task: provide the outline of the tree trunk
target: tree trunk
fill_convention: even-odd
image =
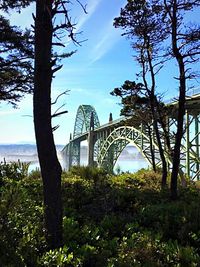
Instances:
[[[155,155],[153,145],[153,139],[150,126],[146,126],[148,127],[148,133],[150,145],[150,150],[152,162],[152,166],[155,173],[156,171]]]
[[[51,60],[52,38],[52,21],[51,17],[52,1],[50,0],[43,1],[37,0],[36,3],[35,37],[35,62],[34,85],[34,95],[33,100],[34,110],[33,108],[34,118],[35,134],[39,160],[43,182],[44,202],[44,213],[46,236],[49,248],[54,248],[59,247],[62,243],[62,214],[61,191],[61,172],[62,172],[60,164],[58,160],[52,131],[51,118],[51,85],[52,79]]]
[[[152,84],[150,92],[147,94],[149,94],[151,110],[153,119],[153,125],[155,132],[159,150],[160,158],[161,156],[162,166],[162,180],[161,184],[162,188],[165,188],[167,184],[167,164],[166,159],[164,154],[164,150],[162,146],[161,137],[158,126],[158,111],[156,105],[155,86],[156,86],[155,77],[154,66],[153,68],[152,60],[151,49],[149,36],[147,36],[147,53],[148,61],[151,77]],[[148,88],[146,80],[145,82],[147,90],[148,92]]]
[[[181,63],[182,60],[179,60],[180,80],[180,89],[179,100],[178,111],[177,126],[177,130],[175,138],[175,142],[173,154],[173,162],[171,178],[171,197],[173,200],[177,199],[177,183],[179,171],[180,159],[180,152],[181,142],[183,135],[183,124],[185,112],[185,96],[186,88],[185,77],[184,64],[183,62]]]
[[[167,164],[166,159],[164,153],[163,147],[162,146],[161,139],[158,127],[157,119],[153,115],[154,119],[154,128],[155,132],[158,145],[160,157],[162,162],[162,180],[161,185],[163,189],[166,187],[167,183]]]
[[[172,18],[172,45],[174,57],[176,58],[179,68],[179,78],[180,82],[179,97],[178,114],[177,123],[177,130],[175,138],[175,143],[173,155],[173,162],[171,178],[171,197],[174,201],[177,197],[177,183],[179,170],[180,160],[180,152],[181,142],[183,134],[183,123],[185,111],[185,100],[186,86],[185,67],[182,55],[180,53],[177,42],[177,30],[178,26],[177,21],[177,2],[178,1],[174,0],[171,18]]]

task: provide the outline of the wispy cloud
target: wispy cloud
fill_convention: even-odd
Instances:
[[[111,19],[108,24],[104,30],[100,40],[99,41],[96,45],[91,52],[91,56],[92,60],[91,59],[91,64],[97,61],[103,57],[120,39],[121,37],[119,33],[113,26],[113,19]]]
[[[4,116],[13,115],[20,112],[18,111],[20,110],[13,109],[12,110],[4,111],[0,111],[0,116]]]
[[[78,22],[76,26],[76,31],[78,32],[86,22],[87,21],[88,21],[93,14],[95,12],[102,0],[89,0],[86,8],[87,14],[82,14],[82,15]]]
[[[88,2],[86,6],[86,10],[87,14],[82,11],[84,10],[81,10],[81,14],[79,18],[76,19],[75,24],[76,24],[75,26],[74,33],[78,33],[82,31],[81,30],[83,26],[91,17],[97,9],[99,5],[102,1],[103,0],[88,0]],[[65,44],[65,48],[72,42],[70,38],[63,44]],[[64,48],[60,48],[59,52],[63,52]]]

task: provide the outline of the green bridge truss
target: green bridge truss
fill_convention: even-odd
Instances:
[[[87,105],[81,105],[78,109],[75,121],[73,136],[70,136],[70,140],[63,150],[63,157],[66,164],[66,168],[69,168],[73,165],[80,165],[80,145],[83,140],[88,140],[88,165],[103,167],[108,170],[112,171],[123,149],[129,144],[133,144],[140,152],[150,165],[152,165],[152,161],[150,149],[150,141],[147,129],[144,125],[131,126],[127,125],[125,117],[114,121],[111,121],[107,124],[100,126],[98,117],[94,107]],[[199,179],[200,175],[200,134],[199,130],[200,120],[199,116],[200,112],[200,105],[194,107],[194,98],[188,107],[185,117],[185,132],[181,148],[181,155],[180,172],[187,174],[192,179]],[[171,141],[173,141],[177,123],[175,114],[169,119],[168,126],[171,137]],[[157,166],[161,166],[161,161],[159,154],[157,143],[153,136],[152,141]],[[171,166],[171,160],[166,148],[165,153],[166,160],[167,158],[169,169]],[[163,139],[162,144],[165,149],[165,143]],[[171,104],[176,106],[176,103]],[[152,134],[153,132],[153,126],[152,128]]]
[[[95,129],[101,126],[96,112],[94,108],[90,105],[80,105],[77,111],[75,122],[73,137],[73,139],[77,137],[78,137],[84,133],[89,131],[90,129],[91,117],[93,113],[94,123],[94,127]]]

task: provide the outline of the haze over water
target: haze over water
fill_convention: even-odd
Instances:
[[[33,170],[37,167],[39,167],[38,157],[37,154],[36,147],[35,145],[27,144],[10,144],[6,145],[0,145],[0,161],[3,162],[5,158],[6,162],[9,162],[21,160],[19,161],[23,162],[29,162],[31,163],[29,169],[29,171]],[[124,172],[128,171],[130,172],[134,172],[142,168],[146,168],[148,167],[148,163],[146,161],[134,146],[127,146],[122,152],[115,166],[114,170],[116,173],[117,169]],[[81,150],[81,162],[80,160],[81,165],[87,165],[87,147],[82,145]],[[64,146],[58,144],[57,149],[58,157],[62,167],[66,166],[65,165],[65,164],[62,157],[61,151]]]

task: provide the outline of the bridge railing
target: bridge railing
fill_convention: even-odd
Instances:
[[[192,88],[186,92],[187,97],[188,96],[192,96],[195,95],[200,94],[200,87],[195,87],[197,88]]]
[[[93,131],[98,131],[104,128],[109,127],[113,125],[115,125],[125,120],[127,120],[127,118],[123,116],[118,119],[112,121],[108,123],[102,125]]]
[[[200,87],[194,87],[196,88],[192,88],[187,91],[186,92],[186,97],[190,97],[200,94]],[[164,101],[165,104],[170,104],[178,100],[178,96],[171,98]]]

